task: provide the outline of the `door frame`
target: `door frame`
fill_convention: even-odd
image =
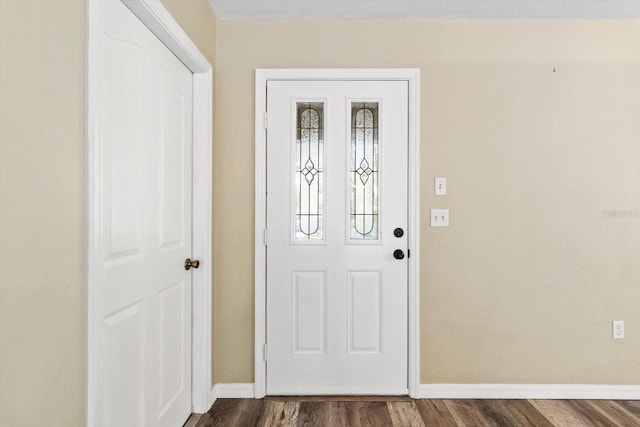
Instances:
[[[193,127],[192,248],[193,257],[202,260],[200,267],[192,279],[192,413],[205,413],[212,405],[212,340],[211,336],[212,284],[212,66],[159,0],[121,0],[193,74]],[[99,180],[102,153],[98,150],[99,132],[102,126],[100,113],[102,100],[99,92],[100,60],[102,49],[100,40],[103,23],[103,15],[99,0],[88,0],[86,11],[86,32],[85,117],[85,235],[86,347],[85,351],[86,369],[86,425],[98,425],[99,408],[103,384],[100,380],[99,363],[101,349],[100,334],[101,322],[99,304],[101,298],[100,247],[102,240],[102,225],[99,201],[103,198]]]
[[[411,252],[408,262],[408,379],[409,396],[419,398],[420,368],[419,303],[420,279],[420,153],[420,69],[257,69],[255,73],[255,258],[255,342],[254,353],[255,367],[254,390],[255,398],[263,398],[266,394],[266,261],[266,184],[267,118],[266,114],[268,81],[329,81],[333,80],[390,81],[407,81],[409,86],[409,111],[408,191],[408,247]]]

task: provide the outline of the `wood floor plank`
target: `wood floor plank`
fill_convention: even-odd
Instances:
[[[286,424],[292,426],[296,426],[298,422],[298,416],[300,404],[299,402],[293,402],[287,401],[289,402],[285,402],[284,407],[282,413],[282,418],[283,422],[286,421]]]
[[[511,427],[513,423],[508,414],[506,407],[502,404],[498,403],[494,400],[476,400],[474,402],[478,410],[482,415],[486,423],[492,427]]]
[[[283,425],[282,415],[284,411],[285,402],[281,401],[263,401],[262,411],[259,418],[255,423],[256,427],[267,427],[279,425]]]
[[[371,404],[370,402],[355,402],[353,403],[348,403],[348,407],[347,407],[349,415],[349,420],[353,421],[355,426],[356,425],[359,427],[365,427],[370,425],[367,420],[363,415],[366,411],[362,408]],[[389,420],[390,423],[390,417]]]
[[[392,423],[394,426],[405,427],[426,427],[420,415],[414,402],[387,402],[387,405]]]
[[[209,422],[211,416],[208,412],[206,413],[201,415],[196,425],[196,427],[206,427],[210,425]]]
[[[599,411],[614,423],[615,425],[623,427],[635,427],[640,426],[640,416],[636,416],[625,408],[625,407],[611,400],[591,400],[587,403]]]
[[[238,413],[234,420],[235,424],[239,426],[254,426],[257,422],[261,415],[264,402],[258,399],[242,399],[238,409]]]
[[[393,425],[386,402],[359,402],[358,416],[361,427],[379,427],[377,426],[390,427]]]
[[[457,425],[444,401],[440,399],[417,399],[416,404],[417,408],[425,425],[428,427],[456,427]]]
[[[559,400],[530,400],[529,402],[552,423],[555,427],[588,427],[589,425],[584,423],[570,408],[566,406],[564,402]]]
[[[328,425],[343,426],[347,425],[347,418],[348,414],[347,409],[348,402],[343,402],[335,401],[330,403],[327,421]]]
[[[640,418],[640,400],[619,400],[614,402],[622,406],[626,409],[631,413],[637,417]]]
[[[201,424],[206,427],[229,426],[234,425],[234,421],[237,415],[242,399],[233,398],[235,399],[217,399],[212,407],[207,413],[208,417],[198,423],[198,427],[200,427]]]
[[[597,410],[586,400],[566,400],[565,403],[588,425],[596,427],[610,427],[614,425],[608,417]]]
[[[296,425],[300,427],[322,427],[327,426],[330,410],[330,402],[324,401],[316,401],[314,402],[296,402],[299,406],[298,417]]]
[[[527,400],[521,399],[510,400],[509,409],[509,414],[518,420],[521,420],[522,424],[526,426],[525,421],[531,423],[532,426],[551,427],[554,425]]]
[[[445,403],[457,424],[462,427],[492,427],[487,422],[484,416],[478,406],[478,400],[462,399],[457,400],[445,400]]]
[[[387,426],[398,427],[565,427],[640,427],[640,401],[582,400],[414,400],[383,400],[379,397],[369,397],[365,399],[329,400],[325,397],[313,400],[291,399],[285,397],[276,399],[218,399],[209,411],[199,419],[195,427],[248,427],[252,426],[263,427],[382,427]]]
[[[480,410],[483,414],[487,422],[492,426],[512,426],[525,427],[529,426],[534,427],[554,427],[532,404],[525,400],[511,399],[513,400],[494,399],[489,400],[482,400],[479,402]]]

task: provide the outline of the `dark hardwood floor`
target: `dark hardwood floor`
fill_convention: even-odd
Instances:
[[[250,399],[218,399],[209,412],[201,417],[196,427],[226,426],[230,427],[259,426],[285,426],[322,427],[344,426],[359,427],[372,426],[481,427],[515,427],[526,426],[545,427],[549,426],[606,427],[618,426],[625,427],[640,427],[640,401],[582,400],[436,400],[426,399],[416,400],[405,397],[268,397],[260,400]]]

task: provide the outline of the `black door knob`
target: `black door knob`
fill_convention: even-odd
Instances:
[[[399,260],[404,259],[405,256],[403,251],[399,249],[396,249],[393,254],[394,258]]]
[[[394,229],[393,233],[395,237],[400,238],[404,235],[404,232],[402,228],[399,227]]]
[[[191,268],[198,269],[200,261],[198,260],[192,260],[189,258],[188,257],[185,261],[184,266],[185,270],[190,270]]]

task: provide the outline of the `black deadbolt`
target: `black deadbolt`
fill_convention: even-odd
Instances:
[[[395,237],[399,238],[403,236],[404,234],[404,232],[402,228],[399,227],[395,229],[394,232],[393,231]]]
[[[394,258],[399,260],[404,259],[405,256],[403,251],[399,249],[396,249],[393,254]]]

